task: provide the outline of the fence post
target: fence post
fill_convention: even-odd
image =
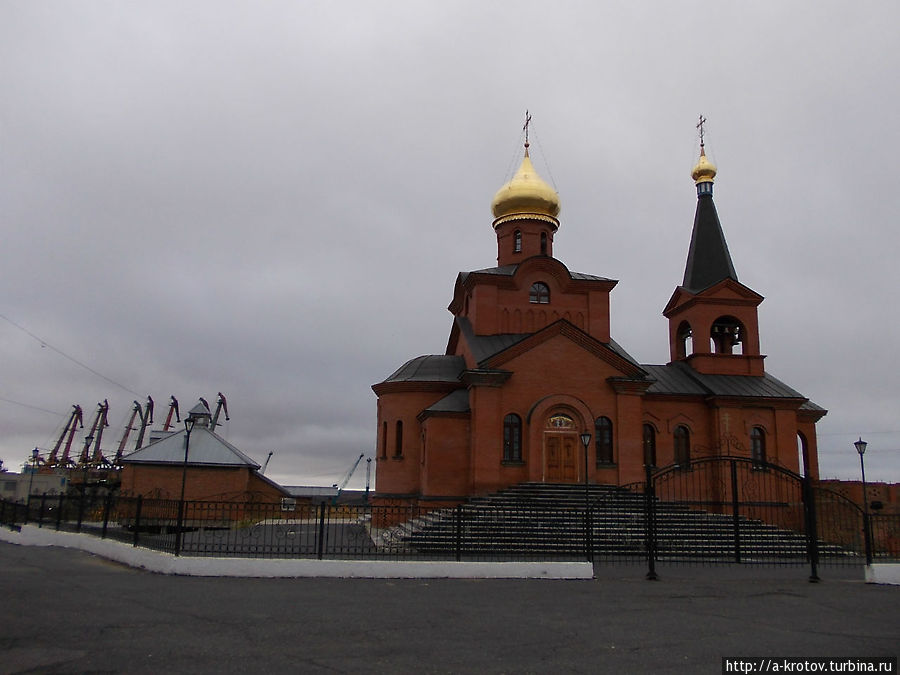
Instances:
[[[318,559],[323,559],[324,551],[325,525],[326,503],[324,501],[320,503],[318,519],[317,556]]]
[[[84,488],[83,488],[80,496],[80,500],[78,514],[76,531],[80,533],[81,531],[85,505],[86,495]]]
[[[66,497],[64,493],[60,493],[59,500],[57,505],[56,524],[56,531],[60,531],[62,517],[62,513]]]
[[[38,524],[39,528],[42,528],[43,522],[43,517],[44,513],[47,494],[44,492],[41,496],[40,509],[39,507]]]
[[[142,504],[142,495],[138,495],[136,502],[136,505],[134,521],[134,525],[133,546],[136,547],[138,546],[140,527]]]
[[[462,526],[462,504],[457,504],[455,511],[455,558],[458,563],[461,559]]]
[[[108,522],[111,506],[112,496],[113,498],[112,492],[108,492],[106,498],[104,506],[103,525],[102,527],[101,538],[105,539],[107,534]]]
[[[741,562],[741,552],[740,529],[737,465],[733,458],[730,463],[732,502],[732,513],[734,544],[734,560],[737,564]]]
[[[6,500],[1,498],[0,499],[0,526],[6,523],[5,522]]]
[[[809,578],[809,582],[814,583],[821,581],[817,573],[818,560],[819,556],[818,549],[817,520],[816,515],[815,500],[810,477],[806,474],[802,480],[802,494],[804,505],[804,512],[806,524],[807,542],[807,551],[811,569]]]
[[[656,544],[655,537],[655,489],[651,466],[649,464],[645,466],[645,516],[646,536],[645,534],[648,567],[648,571],[646,577],[647,580],[658,580],[658,576],[655,570]]]

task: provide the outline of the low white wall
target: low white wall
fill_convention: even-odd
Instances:
[[[880,563],[866,566],[865,579],[867,583],[900,585],[900,564],[896,563]]]
[[[0,540],[15,544],[35,546],[56,546],[79,549],[112,560],[157,573],[198,576],[269,577],[400,578],[533,578],[556,579],[593,579],[593,565],[587,562],[459,562],[352,560],[266,559],[201,557],[182,557],[132,546],[118,541],[26,525],[18,533],[0,527]]]

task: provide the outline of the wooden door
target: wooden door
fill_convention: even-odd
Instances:
[[[545,460],[546,464],[545,477],[546,482],[578,482],[578,437],[573,434],[545,433]]]

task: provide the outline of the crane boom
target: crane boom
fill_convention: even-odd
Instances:
[[[136,417],[140,414],[143,418],[141,405],[136,400],[133,401],[134,405],[129,419],[126,425],[113,462],[114,466],[119,466],[122,457],[124,453],[124,449],[127,443],[130,432],[134,429],[133,424]]]
[[[65,465],[68,461],[68,456],[76,428],[82,421],[82,410],[79,405],[73,404],[73,410],[50,455],[46,463],[49,468],[57,465],[58,453],[63,444],[63,441],[68,433],[68,438],[66,442],[63,457],[59,464]]]
[[[226,397],[220,392],[218,392],[218,397],[216,409],[210,425],[210,430],[215,431],[220,414],[224,408],[225,416],[225,420],[229,421],[230,419],[228,411]]]
[[[352,466],[339,485],[336,483],[331,486],[339,488],[338,489],[331,503],[336,504],[341,493],[349,482],[364,456],[364,453],[361,453]]]
[[[148,395],[143,414],[141,414],[141,424],[136,443],[135,450],[140,449],[143,445],[144,438],[147,427],[153,424],[154,401],[151,396]]]
[[[170,401],[169,410],[165,422],[164,426],[163,431],[169,431],[171,424],[171,419],[174,411],[177,422],[180,422],[179,409],[178,402],[176,398],[172,394]]]

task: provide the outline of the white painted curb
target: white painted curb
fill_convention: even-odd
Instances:
[[[900,585],[900,564],[896,563],[879,563],[865,566],[865,580],[867,583]]]
[[[280,559],[223,558],[213,557],[183,557],[131,546],[118,541],[24,525],[19,533],[0,527],[0,541],[28,546],[56,546],[79,549],[120,563],[158,573],[195,576],[232,577],[261,577],[402,578],[496,578],[593,579],[593,565],[588,562],[472,562]]]

